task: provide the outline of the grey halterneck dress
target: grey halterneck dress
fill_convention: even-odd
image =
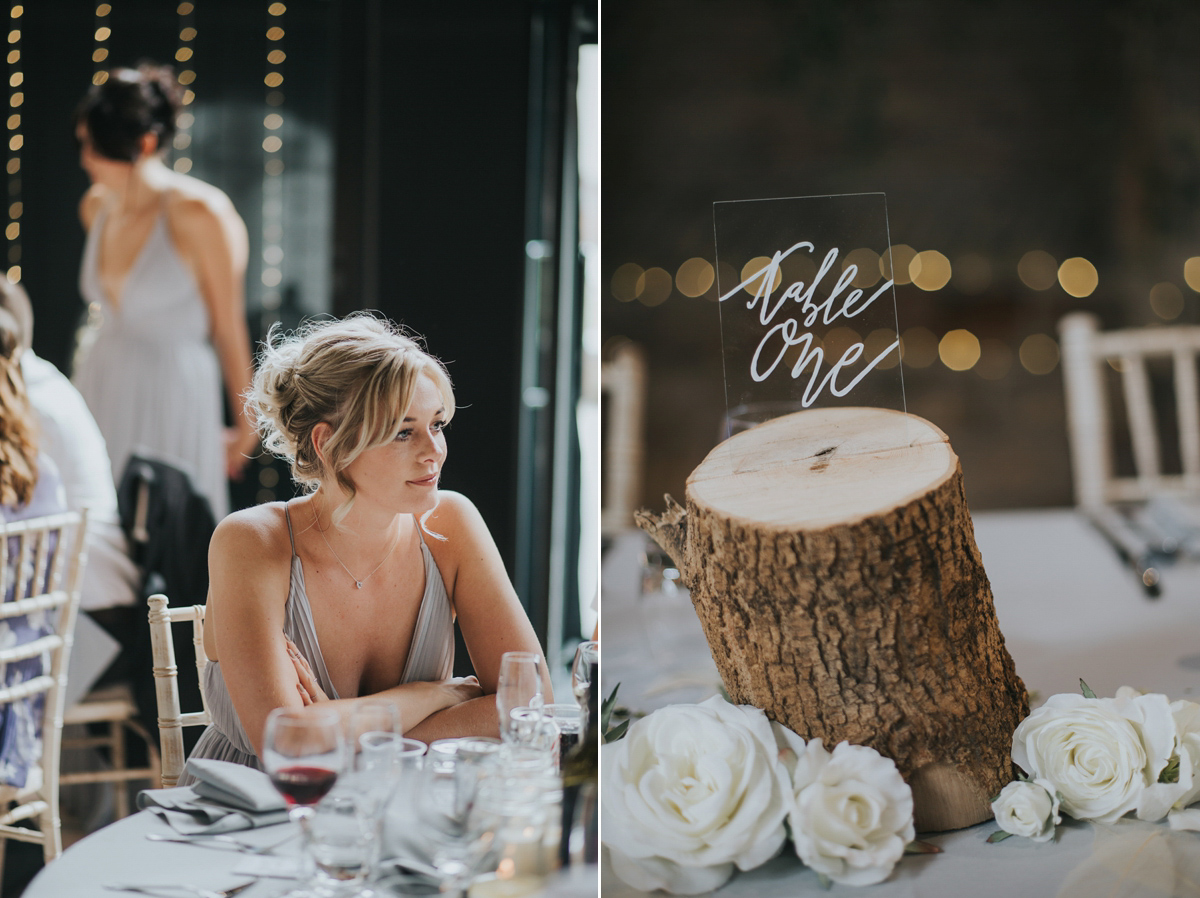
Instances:
[[[446,587],[418,525],[425,575],[425,587],[409,652],[400,683],[443,680],[451,676],[454,656],[453,615]],[[205,667],[203,691],[213,722],[200,737],[190,757],[219,759],[263,769],[234,709],[218,662],[211,662]],[[292,548],[289,592],[285,608],[286,617],[284,631],[307,661],[323,690],[330,699],[340,698],[329,676],[317,638],[305,586],[301,559],[296,553],[289,509],[284,505]],[[193,779],[185,772],[178,783],[188,785]]]

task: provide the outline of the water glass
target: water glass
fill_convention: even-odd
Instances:
[[[517,725],[510,714],[515,708],[533,708],[539,710],[544,703],[542,676],[542,660],[540,654],[529,652],[505,652],[502,657],[496,696],[497,709],[502,739],[507,742],[518,740]]]
[[[560,768],[562,760],[566,755],[582,738],[583,726],[583,709],[577,705],[568,703],[553,703],[544,706],[543,711],[544,717],[556,727],[558,734],[557,748],[555,752],[556,764]]]
[[[427,855],[442,881],[441,890],[453,894],[461,893],[482,867],[495,839],[495,830],[489,821],[490,809],[476,801],[484,774],[494,761],[482,760],[462,744],[472,740],[460,740],[455,752],[444,751],[423,767],[415,808],[420,831],[426,842]]]
[[[358,795],[347,792],[335,792],[316,805],[310,820],[310,847],[316,869],[315,884],[320,892],[340,891],[349,885],[362,883],[367,877],[375,860],[377,830],[371,816]]]

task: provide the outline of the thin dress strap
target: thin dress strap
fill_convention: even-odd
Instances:
[[[289,500],[285,501],[285,515],[287,522],[292,555],[296,557],[296,554],[292,524],[290,517]]]

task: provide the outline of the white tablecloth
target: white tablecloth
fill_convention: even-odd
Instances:
[[[1200,701],[1200,562],[1180,562],[1164,569],[1162,598],[1146,599],[1135,577],[1098,533],[1072,510],[982,513],[974,516],[976,534],[1005,641],[1035,705],[1056,692],[1077,692],[1081,676],[1100,695],[1112,695],[1121,684]],[[1088,824],[1063,826],[1056,842],[1042,845],[1015,838],[996,844],[984,843],[996,825],[990,822],[965,830],[928,838],[945,849],[943,855],[904,858],[889,882],[865,890],[837,887],[822,893],[815,877],[794,859],[781,858],[749,874],[740,874],[718,893],[722,896],[869,895],[873,898],[968,896],[975,898],[1054,895],[1067,874],[1090,855],[1094,833]],[[619,682],[621,703],[643,712],[676,702],[697,702],[715,693],[720,682],[701,628],[685,593],[639,595],[641,534],[629,532],[615,542],[603,567],[602,679],[604,696]],[[602,893],[606,896],[636,895],[604,868]]]
[[[144,884],[185,883],[203,888],[224,889],[252,878],[233,874],[233,869],[249,855],[232,850],[146,840],[147,833],[175,834],[171,828],[151,813],[143,811],[106,826],[73,845],[61,856],[43,869],[23,893],[23,898],[112,898],[123,893],[104,889],[110,883]],[[292,830],[293,824],[285,823],[231,834],[237,838],[256,845],[266,846],[280,841]],[[239,898],[263,898],[281,893],[291,881],[280,879],[264,879],[239,894]],[[278,850],[284,856],[298,852],[301,841],[297,838]]]

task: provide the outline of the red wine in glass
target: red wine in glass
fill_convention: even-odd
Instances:
[[[310,806],[315,805],[331,790],[337,779],[336,771],[319,767],[297,765],[278,769],[270,775],[272,783],[291,805]]]

